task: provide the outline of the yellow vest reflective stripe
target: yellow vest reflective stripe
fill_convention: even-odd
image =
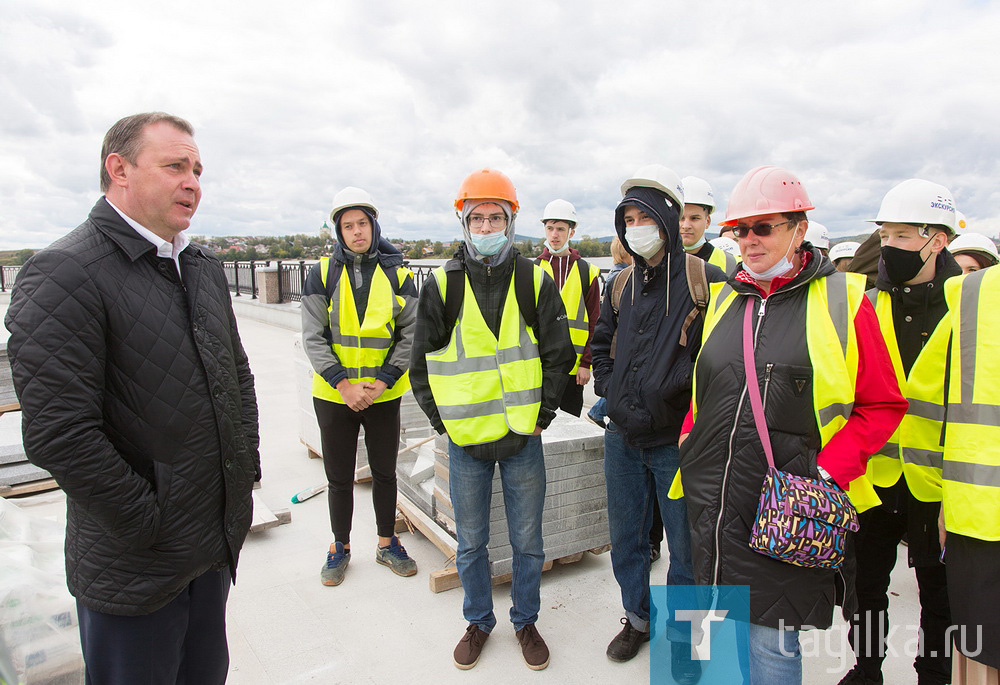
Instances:
[[[1000,541],[1000,382],[1000,319],[997,314],[1000,303],[1000,269],[993,267],[945,281],[945,293],[949,306],[952,340],[947,418],[943,459],[942,486],[946,528],[952,532],[989,541]]]
[[[871,482],[878,487],[890,487],[896,483],[902,473],[900,458],[900,431],[898,426],[888,441],[874,454],[870,457],[866,474]],[[905,394],[907,382],[899,353],[898,341],[895,333],[892,314],[891,296],[886,291],[878,291],[874,305],[880,329],[888,351],[900,390]]]
[[[576,352],[576,361],[570,373],[575,376],[579,368],[582,356],[587,344],[590,332],[589,325],[589,314],[586,307],[585,297],[586,293],[582,292],[580,273],[582,266],[578,259],[568,274],[560,292],[566,310],[571,340]],[[600,269],[594,265],[589,265],[588,281],[588,287],[600,276]],[[548,260],[540,260],[539,266],[555,280],[551,265]]]
[[[807,347],[813,370],[813,404],[822,445],[826,445],[835,434],[845,426],[852,410],[859,359],[857,338],[854,322],[864,296],[865,279],[863,275],[838,272],[827,277],[811,281],[808,286],[806,316],[806,333]],[[705,314],[703,341],[707,340],[724,313],[740,298],[728,283],[716,283],[711,286],[712,298]],[[863,475],[850,483],[847,491],[858,511],[863,511],[881,503],[868,480]],[[696,397],[697,372],[693,380],[693,397]],[[697,405],[693,402],[693,413],[697,417]]]
[[[921,501],[939,501],[941,497],[941,475],[943,458],[941,445],[942,427],[945,417],[944,386],[945,368],[951,334],[950,320],[947,315],[940,321],[915,361],[905,385],[901,386],[909,403],[909,407],[898,430],[903,473],[912,494]]]
[[[502,311],[499,338],[493,334],[484,319],[466,274],[462,307],[448,343],[445,347],[425,354],[429,384],[440,416],[448,434],[455,443],[463,446],[493,442],[510,432],[526,435],[534,433],[541,404],[542,370],[536,337],[522,317],[516,299],[514,277],[512,276]],[[447,277],[443,267],[433,271],[443,302],[447,291]],[[536,266],[533,270],[534,293],[537,302],[544,271]]]
[[[738,262],[734,257],[723,250],[719,248],[714,248],[707,262],[720,268],[728,276],[732,275],[735,271]]]
[[[329,313],[332,349],[344,367],[352,383],[373,382],[393,345],[396,319],[406,304],[404,298],[396,294],[380,264],[376,264],[372,277],[364,319],[359,319],[347,265],[342,267],[329,304]],[[343,404],[345,403],[339,391],[331,386],[318,374],[314,373],[312,391],[314,397]],[[411,387],[407,371],[375,401],[384,402],[401,397]],[[325,257],[320,260],[323,284],[326,288],[331,259]],[[400,288],[411,273],[409,269],[401,266],[396,269]]]

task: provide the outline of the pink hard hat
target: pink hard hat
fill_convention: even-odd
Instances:
[[[738,224],[738,220],[749,217],[768,214],[811,210],[815,208],[812,204],[801,181],[792,173],[782,168],[771,166],[761,166],[748,171],[734,189],[730,196],[726,212],[726,219],[719,224],[731,226]]]

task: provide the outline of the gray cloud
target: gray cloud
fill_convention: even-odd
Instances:
[[[334,192],[347,184],[367,188],[381,205],[387,235],[447,239],[459,234],[451,203],[461,178],[479,166],[496,166],[513,178],[522,204],[519,231],[540,236],[539,212],[555,196],[575,202],[581,219],[579,234],[609,235],[620,182],[642,163],[658,162],[711,181],[722,204],[744,171],[761,164],[785,165],[803,179],[817,208],[813,215],[838,234],[858,232],[892,184],[919,175],[949,186],[975,230],[1000,232],[1000,191],[996,191],[1000,138],[993,121],[1000,105],[994,31],[1000,11],[987,3],[951,3],[946,13],[930,0],[835,5],[701,2],[680,7],[628,1],[561,4],[515,0],[506,3],[304,2],[291,5],[177,2],[153,9],[120,0],[90,5],[53,0],[41,9],[22,1],[0,4],[0,194],[0,248],[41,247],[79,223],[97,196],[98,155],[102,134],[120,115],[161,108],[192,120],[205,164],[204,199],[191,231],[211,235],[314,233],[326,217]]]

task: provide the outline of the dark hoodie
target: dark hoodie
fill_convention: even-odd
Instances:
[[[366,213],[372,224],[372,245],[366,253],[358,254],[345,249],[339,220],[343,212],[338,213],[335,219],[336,242],[330,260],[327,287],[323,285],[320,263],[314,264],[303,287],[301,305],[304,349],[314,370],[333,387],[349,376],[332,349],[329,321],[330,298],[342,267],[346,265],[350,271],[355,303],[360,319],[366,311],[372,278],[377,263],[388,274],[403,264],[402,254],[381,236],[380,226],[376,218],[367,208],[357,207]],[[390,389],[407,369],[416,311],[417,292],[412,277],[404,282],[398,293],[408,301],[396,321],[396,337],[376,378],[383,381]]]
[[[651,188],[635,187],[629,190],[616,210],[615,223],[617,233],[624,247],[634,258],[635,269],[623,292],[618,315],[614,314],[609,296],[604,298],[591,345],[596,392],[607,399],[608,415],[630,446],[637,448],[649,448],[676,443],[691,397],[691,371],[700,345],[702,317],[696,318],[687,331],[688,345],[682,348],[679,341],[683,321],[695,306],[687,285],[685,254],[679,232],[679,213],[664,193]],[[629,205],[637,205],[651,217],[666,236],[665,253],[661,262],[652,268],[632,250],[626,237],[624,214]],[[725,275],[717,266],[705,264],[709,282],[725,281]],[[611,342],[617,329],[616,360],[610,358]]]

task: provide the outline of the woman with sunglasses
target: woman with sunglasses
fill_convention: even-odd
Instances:
[[[769,438],[777,470],[824,480],[847,491],[858,510],[874,505],[872,489],[864,477],[867,459],[887,440],[907,410],[871,305],[864,296],[864,276],[840,273],[805,237],[809,223],[805,212],[814,208],[799,178],[784,169],[764,165],[748,172],[732,192],[724,224],[734,226],[743,262],[728,283],[712,285],[712,298],[705,315],[703,345],[695,367],[693,407],[681,432],[681,479],[691,524],[695,580],[700,585],[749,585],[747,605],[735,624],[744,683],[802,683],[798,630],[830,627],[835,603],[843,607],[845,618],[853,614],[855,602],[851,559],[836,570],[798,567],[752,550],[749,543],[768,466],[762,441]],[[752,349],[756,384],[762,399],[763,423],[754,418],[744,362],[744,349]]]

